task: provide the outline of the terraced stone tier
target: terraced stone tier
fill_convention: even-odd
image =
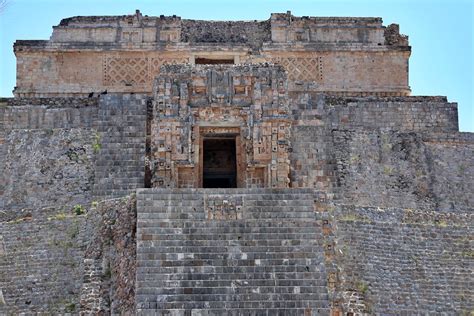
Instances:
[[[307,189],[139,189],[137,196],[137,275],[136,292],[137,312],[141,315],[220,315],[224,314],[247,315],[329,315],[329,305],[322,239],[322,229],[314,209],[315,191]]]

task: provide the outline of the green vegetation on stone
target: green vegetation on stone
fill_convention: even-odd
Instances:
[[[62,212],[50,217],[48,217],[48,221],[55,220],[64,220],[68,217],[66,213]]]
[[[74,214],[80,216],[78,215],[82,215],[86,213],[86,209],[81,205],[78,204],[73,207],[73,212]]]
[[[95,133],[94,138],[94,142],[92,146],[94,153],[96,153],[97,154],[100,150],[102,148],[100,135],[97,133]]]
[[[74,303],[70,303],[66,305],[65,308],[65,312],[69,312],[70,313],[75,311],[76,309],[76,304]]]
[[[343,221],[347,221],[352,222],[354,221],[366,223],[371,223],[372,221],[368,218],[364,216],[352,213],[348,213],[350,214],[345,214],[339,217],[338,216],[338,220]]]
[[[368,285],[365,283],[361,281],[358,281],[356,284],[357,289],[360,294],[365,295],[367,293],[368,289]]]

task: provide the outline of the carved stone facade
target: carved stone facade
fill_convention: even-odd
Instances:
[[[132,87],[142,87],[146,90],[155,77],[159,74],[159,70],[162,65],[175,64],[183,64],[189,61],[185,58],[167,57],[156,55],[150,55],[142,57],[138,57],[134,55],[128,56],[110,54],[104,56],[103,77],[104,78],[103,85],[106,87],[118,87],[123,86]]]
[[[17,59],[17,82],[14,99],[0,99],[0,314],[225,315],[387,315],[446,314],[467,315],[474,310],[472,267],[474,160],[474,134],[458,132],[457,104],[444,97],[409,97],[408,64],[411,49],[397,25],[383,26],[381,18],[295,17],[290,12],[272,14],[267,21],[203,21],[161,16],[148,18],[137,11],[135,15],[75,17],[62,20],[48,41],[16,41],[14,48]]]
[[[154,77],[159,73],[159,66],[167,64],[231,64],[272,62],[281,64],[288,72],[289,91],[307,91],[322,92],[340,95],[363,96],[369,94],[384,96],[409,96],[408,75],[408,61],[411,49],[406,36],[399,34],[397,25],[383,26],[380,18],[295,17],[289,12],[285,14],[274,13],[267,21],[236,21],[232,22],[189,20],[174,16],[148,17],[137,11],[136,15],[104,17],[76,17],[64,19],[54,29],[51,39],[47,41],[17,41],[13,47],[18,61],[17,82],[14,93],[17,97],[87,96],[91,93],[110,92],[152,94]]]
[[[288,153],[291,147],[289,104],[286,74],[282,67],[265,64],[240,66],[165,66],[155,81],[151,135],[151,148],[149,157],[153,187],[203,187],[203,141],[208,138],[235,138],[237,173],[237,187],[289,187],[289,162]]]

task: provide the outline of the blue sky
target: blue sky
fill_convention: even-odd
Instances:
[[[0,96],[10,96],[15,83],[15,59],[12,50],[12,45],[15,39],[48,39],[51,34],[53,25],[57,25],[62,18],[79,15],[122,15],[132,13],[139,8],[145,15],[170,15],[175,14],[183,18],[225,20],[261,20],[268,19],[271,12],[285,12],[290,9],[294,15],[327,16],[382,16],[385,25],[392,23],[400,24],[401,33],[408,35],[412,49],[412,55],[410,61],[410,84],[413,95],[446,95],[450,102],[458,102],[459,108],[460,130],[474,132],[473,79],[473,7],[472,0],[369,0],[362,1],[338,0],[241,0],[237,1],[211,0],[151,0],[147,1],[119,0],[6,0],[10,2],[0,16]]]

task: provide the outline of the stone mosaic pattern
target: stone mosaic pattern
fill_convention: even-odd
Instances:
[[[149,80],[149,61],[145,58],[123,58],[111,57],[106,59],[104,73],[104,86],[113,85],[126,85],[130,86],[135,85],[145,85]]]
[[[288,72],[288,79],[292,81],[307,81],[318,82],[323,81],[323,58],[316,55],[311,55],[307,57],[277,57],[273,59],[273,62],[277,63],[283,66]]]
[[[104,57],[103,67],[104,86],[150,86],[154,79],[159,73],[160,68],[162,65],[175,64],[183,64],[189,62],[189,59],[185,58],[179,58],[152,56],[139,57],[110,55]]]

